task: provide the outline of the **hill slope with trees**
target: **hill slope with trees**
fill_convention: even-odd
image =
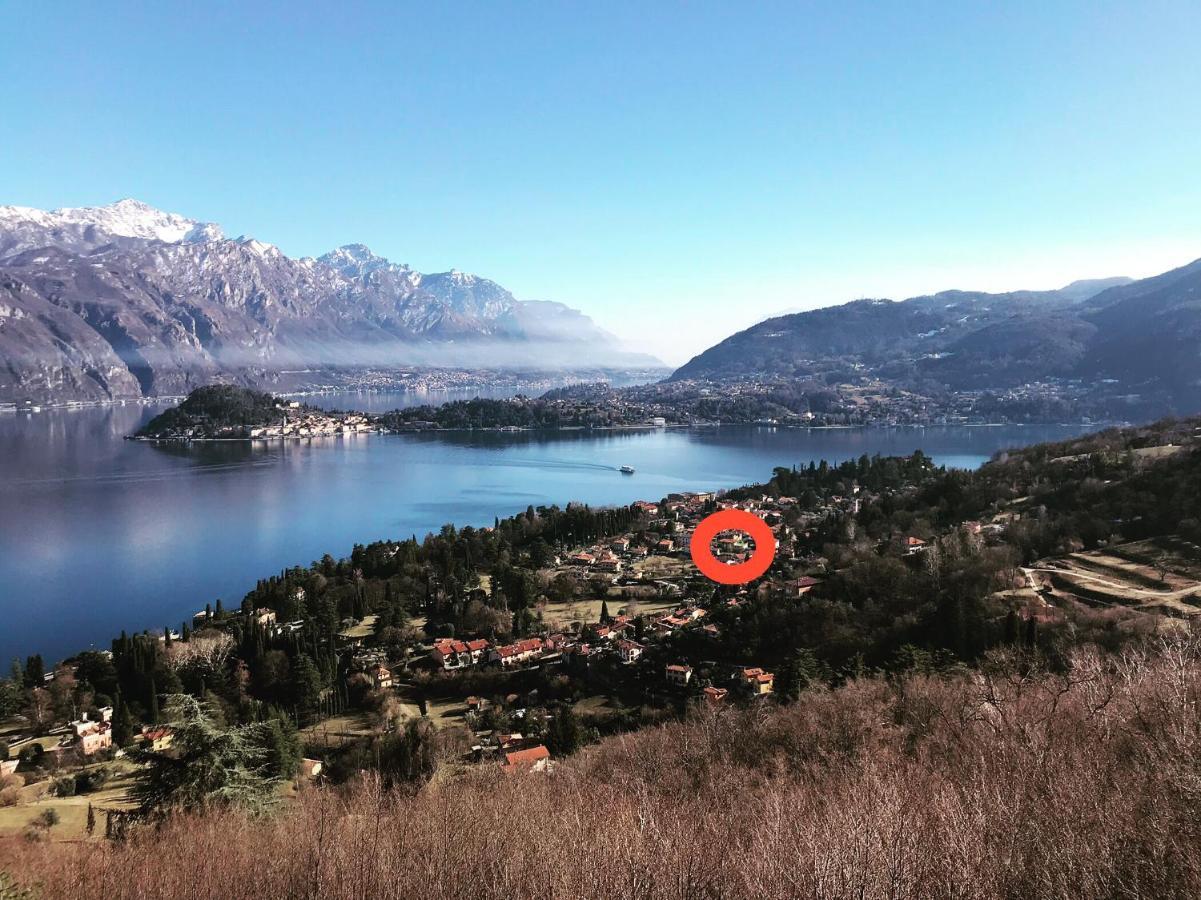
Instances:
[[[1023,291],[1004,294],[952,291],[900,301],[866,300],[769,319],[730,337],[693,358],[673,373],[670,380],[702,379],[809,378],[845,372],[850,366],[900,388],[915,388],[931,383],[952,391],[1008,388],[1055,378],[1114,382],[1113,392],[1137,397],[1142,407],[1192,414],[1201,408],[1201,392],[1196,377],[1201,319],[1201,264],[1201,260],[1141,281],[1112,279],[1074,284],[1057,291]]]

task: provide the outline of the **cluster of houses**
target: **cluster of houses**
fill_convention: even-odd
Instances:
[[[485,638],[466,639],[444,638],[435,641],[428,656],[435,670],[449,672],[490,665],[507,668],[536,663],[567,662],[584,671],[596,660],[616,656],[624,666],[640,663],[652,645],[684,629],[695,629],[714,638],[721,636],[717,626],[706,621],[710,611],[698,603],[684,602],[676,607],[636,623],[631,615],[619,615],[583,629],[579,634],[552,633],[497,646]],[[796,521],[795,498],[763,496],[735,502],[709,493],[676,493],[657,503],[639,500],[633,506],[649,518],[645,533],[622,535],[573,552],[559,564],[612,575],[615,582],[623,568],[650,555],[686,555],[693,530],[703,518],[721,508],[738,508],[759,516],[772,528],[778,557],[791,558],[795,536],[790,522]],[[756,666],[731,670],[731,683],[757,697],[774,691],[774,675]],[[754,550],[747,536],[735,532],[717,538],[715,556],[732,564],[744,561]],[[669,662],[662,671],[665,683],[687,689],[694,682],[694,669],[685,662]],[[815,577],[805,576],[771,582],[773,587],[799,599],[819,583]],[[708,686],[701,693],[706,702],[716,705],[725,701],[731,687]],[[832,498],[832,508],[854,512],[858,507],[858,497]],[[737,597],[724,601],[731,606],[741,605],[746,599]],[[521,753],[531,748],[519,747]]]
[[[241,617],[245,616],[247,620],[274,635],[284,633],[297,632],[303,629],[304,624],[303,620],[280,622],[276,611],[263,607],[246,612],[238,611],[223,613],[223,616]],[[214,624],[217,617],[212,607],[196,612],[192,618],[193,628],[197,630]],[[298,603],[303,601],[305,593],[303,588],[298,587],[293,591]],[[181,636],[173,631],[169,633],[172,640],[178,640]]]
[[[670,493],[662,502],[637,501],[632,506],[649,518],[646,529],[641,535],[624,535],[583,548],[571,554],[563,561],[566,565],[598,573],[618,575],[634,563],[649,556],[687,556],[693,531],[700,521],[716,510],[741,509],[761,517],[772,530],[777,557],[792,559],[796,536],[793,527],[786,521],[797,503],[796,498],[763,496],[739,501],[717,498],[713,493],[701,492]],[[747,535],[736,532],[719,536],[715,548],[715,557],[724,562],[735,564],[745,561],[755,549]],[[814,524],[835,510],[858,511],[860,499],[836,497],[831,500],[830,508],[808,517]]]
[[[99,719],[90,719],[88,713],[83,713],[80,719],[68,723],[67,732],[60,744],[61,749],[77,749],[83,756],[90,756],[113,747],[113,735],[112,724],[113,708],[106,706],[98,709]],[[143,727],[141,735],[143,749],[161,752],[171,748],[173,739],[173,729],[168,726],[157,725]]]
[[[378,431],[378,427],[365,415],[358,413],[332,413],[301,406],[298,401],[278,403],[276,407],[278,416],[276,421],[262,425],[227,424],[205,418],[194,419],[191,424],[175,427],[165,432],[159,432],[143,439],[193,440],[234,439],[269,440],[274,439],[345,435]]]
[[[279,424],[243,428],[243,436],[253,439],[270,439],[290,437],[302,437],[346,435],[379,430],[364,415],[356,414],[339,415],[307,412],[291,418],[285,415]]]
[[[507,668],[520,665],[542,656],[548,644],[543,638],[534,637],[503,645],[493,646],[491,642],[483,638],[465,641],[448,638],[436,641],[430,653],[430,658],[439,670],[452,671],[488,663]]]
[[[556,633],[495,646],[486,639],[463,640],[446,638],[435,641],[428,657],[436,670],[448,672],[489,665],[507,668],[533,663],[541,664],[571,662],[584,671],[598,659],[615,656],[625,665],[634,665],[644,658],[652,643],[685,628],[698,628],[706,635],[716,637],[719,633],[717,627],[704,622],[708,612],[703,606],[687,604],[642,623],[642,637],[635,639],[636,626],[631,616],[623,614],[614,617],[605,623],[586,627],[579,635]],[[755,697],[773,692],[774,675],[759,668],[737,668],[730,677],[746,684]],[[669,663],[665,668],[663,678],[669,684],[687,688],[692,683],[693,667],[683,663]],[[805,577],[788,583],[800,596],[808,591],[818,581]],[[724,687],[704,691],[707,700],[713,704],[724,700],[728,692]],[[736,606],[745,601],[734,598],[726,603]],[[378,664],[367,670],[369,674],[384,668]],[[390,686],[390,681],[386,684],[376,678],[376,687]]]
[[[751,696],[761,696],[773,693],[774,687],[774,674],[757,667],[738,667],[732,671],[730,679],[733,683],[746,685]],[[692,666],[680,663],[670,663],[665,666],[664,678],[667,682],[682,687],[686,687],[691,684],[694,676],[694,670]],[[728,697],[729,689],[710,685],[702,689],[702,695],[706,702],[712,705],[722,704]]]

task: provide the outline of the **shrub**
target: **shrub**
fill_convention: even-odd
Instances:
[[[72,775],[66,775],[54,780],[51,791],[55,796],[62,797],[70,797],[76,795],[76,777]]]
[[[76,794],[85,794],[94,792],[103,788],[110,775],[106,767],[98,766],[76,774],[74,778]]]
[[[461,897],[766,897],[824,896],[889,897],[1187,897],[1201,895],[1196,760],[1201,759],[1201,640],[1187,639],[1108,657],[1094,651],[1077,652],[1064,672],[1041,671],[1019,654],[993,656],[978,672],[853,679],[837,689],[807,689],[789,706],[699,710],[688,718],[586,746],[547,773],[503,774],[491,764],[452,778],[448,767],[430,771],[430,735],[419,725],[378,747],[389,772],[356,779],[347,787],[306,790],[284,814],[264,822],[231,809],[171,817],[124,844],[27,845],[5,866],[24,883],[41,883],[46,896],[71,896],[81,884],[103,884],[110,899],[144,897],[147,883],[168,900],[196,896]]]

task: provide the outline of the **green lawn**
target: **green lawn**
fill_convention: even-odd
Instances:
[[[602,603],[607,603],[611,615],[618,615],[627,602],[618,597],[601,599],[581,600],[565,603],[547,603],[541,609],[544,620],[550,628],[563,628],[577,621],[592,625],[599,622]],[[679,601],[675,599],[667,600],[653,599],[649,600],[637,600],[636,604],[639,614],[655,614],[678,607]]]
[[[305,745],[330,749],[339,748],[353,740],[374,733],[372,728],[364,715],[354,712],[332,717],[302,730],[300,735]]]
[[[378,619],[378,615],[368,615],[361,620],[358,624],[338,633],[339,637],[352,640],[361,640],[373,635],[375,630],[375,626]]]
[[[87,808],[90,802],[96,809],[96,830],[92,839],[102,839],[104,835],[105,817],[102,810],[109,808],[128,809],[133,805],[125,798],[131,781],[132,767],[109,763],[118,770],[101,791],[70,797],[57,797],[50,795],[48,779],[21,788],[21,801],[17,806],[0,808],[0,834],[19,834],[47,809],[53,809],[59,816],[59,822],[47,832],[51,840],[80,840],[86,838]]]

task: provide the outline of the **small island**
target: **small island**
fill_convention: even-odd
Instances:
[[[327,411],[266,393],[232,385],[211,385],[196,389],[181,403],[157,416],[131,437],[136,440],[163,441],[263,440],[337,435],[380,430],[365,414]]]

